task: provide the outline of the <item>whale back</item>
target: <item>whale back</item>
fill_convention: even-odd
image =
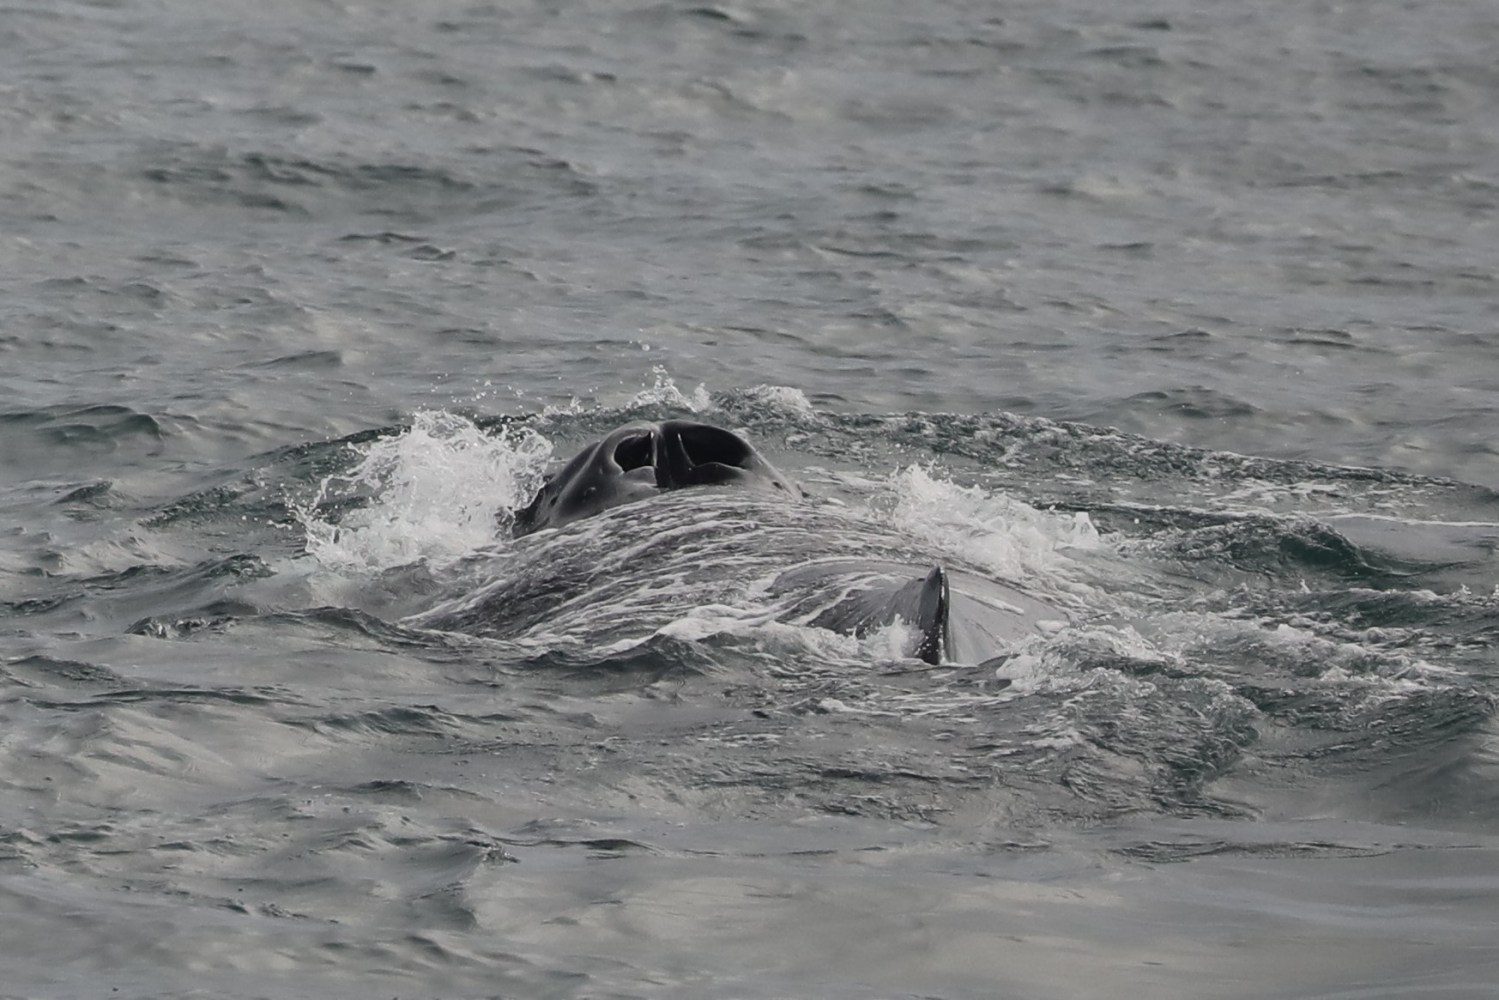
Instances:
[[[908,654],[932,664],[988,664],[1038,631],[1044,621],[1065,621],[1065,613],[1007,584],[940,564],[836,556],[808,561],[781,571],[769,586],[772,594],[785,603],[782,619],[861,637],[900,622],[912,636]],[[556,527],[664,493],[696,487],[733,487],[788,500],[801,500],[803,492],[738,433],[692,420],[626,424],[583,448],[544,482],[529,504],[515,513],[514,533],[517,537]],[[490,594],[455,611],[444,610],[441,621],[491,618]],[[794,517],[794,537],[804,537],[816,508]],[[635,530],[661,528],[663,521],[643,508]],[[773,525],[783,518],[764,507],[758,519]],[[582,577],[588,587],[596,585],[597,574],[591,570]]]
[[[834,558],[813,561],[782,573],[774,583],[775,591],[813,595],[792,617],[812,625],[860,637],[899,621],[912,631],[912,644],[906,653],[929,663],[983,664],[1038,633],[1046,622],[1065,622],[1067,613],[1010,585],[942,565],[925,567],[887,560]],[[823,603],[821,595],[836,594],[831,603]]]

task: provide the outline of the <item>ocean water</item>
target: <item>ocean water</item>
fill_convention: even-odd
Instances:
[[[1499,560],[1499,305],[1499,8],[1472,0],[1443,3],[850,3],[64,2],[0,4],[0,997],[901,997],[1461,998],[1499,996]],[[899,627],[856,639],[788,621],[770,580],[798,560],[894,555],[1001,580],[1060,612],[985,669],[909,659]],[[710,491],[659,498],[560,531],[511,540],[507,522],[553,461],[624,421],[679,416],[740,429],[810,494],[794,509]]]

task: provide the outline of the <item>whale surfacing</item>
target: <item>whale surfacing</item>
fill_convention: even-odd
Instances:
[[[665,491],[695,486],[730,485],[783,494],[790,500],[803,497],[799,487],[773,467],[748,441],[731,431],[707,424],[682,420],[671,420],[656,424],[641,422],[622,426],[581,451],[546,481],[528,506],[516,512],[513,531],[517,537],[548,527],[556,527]]]
[[[937,564],[913,564],[877,559],[815,558],[780,572],[770,590],[789,599],[785,619],[860,637],[899,621],[912,631],[908,654],[929,663],[989,664],[1016,642],[1038,633],[1041,621],[1067,618],[1066,614],[1007,584]],[[515,512],[513,534],[518,537],[567,524],[670,491],[701,487],[744,489],[796,503],[805,499],[802,490],[737,433],[708,424],[681,419],[656,423],[639,422],[622,426],[581,450],[546,480],[528,505]]]

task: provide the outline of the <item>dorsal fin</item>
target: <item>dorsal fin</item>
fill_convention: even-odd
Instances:
[[[911,655],[934,665],[942,662],[949,645],[948,624],[950,602],[946,571],[939,564],[923,577],[863,590],[822,613],[811,624],[862,637],[877,628],[889,625],[898,617],[915,631],[918,637]]]
[[[916,613],[909,621],[911,625],[919,631],[920,639],[914,653],[920,659],[934,665],[940,663],[948,646],[947,635],[949,604],[948,582],[944,569],[937,565],[917,584]]]

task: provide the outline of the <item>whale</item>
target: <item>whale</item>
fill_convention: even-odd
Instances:
[[[792,499],[803,499],[799,486],[775,469],[746,439],[731,431],[709,424],[683,420],[670,420],[659,423],[637,422],[625,425],[579,451],[558,471],[548,476],[528,506],[514,513],[513,532],[517,537],[548,527],[556,527],[667,491],[697,486],[731,486]]]
[[[782,620],[862,637],[900,622],[910,637],[905,653],[928,664],[1000,665],[1019,641],[1041,634],[1051,622],[1066,621],[1066,613],[1015,586],[939,560],[926,563],[831,554],[824,558],[803,559],[776,574],[767,591],[784,602]],[[513,512],[512,534],[516,539],[556,530],[608,513],[612,519],[646,510],[655,498],[692,491],[740,491],[758,501],[794,506],[812,503],[798,483],[780,471],[740,433],[707,423],[676,419],[626,424],[587,444],[546,478],[527,505]],[[640,517],[638,521],[659,532],[659,519]]]

